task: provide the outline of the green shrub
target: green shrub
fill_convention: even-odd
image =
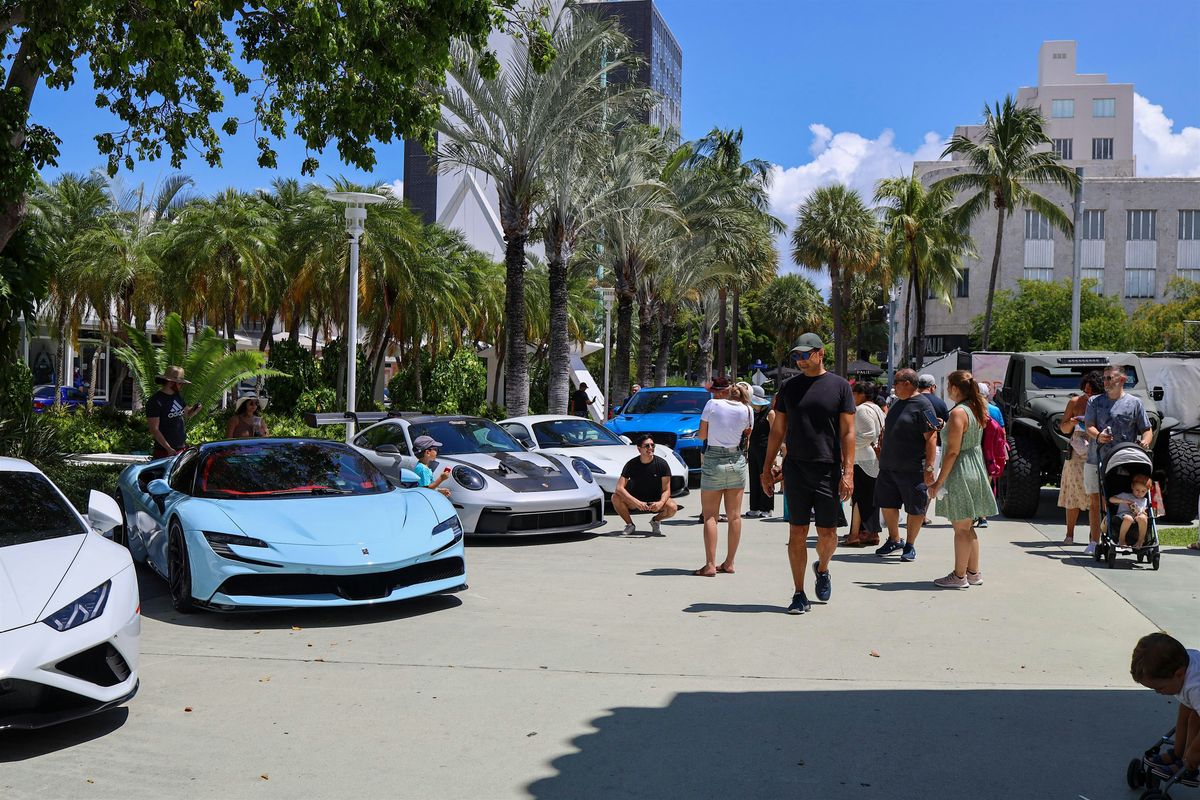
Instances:
[[[59,430],[46,415],[33,413],[32,408],[26,408],[20,415],[7,419],[0,419],[0,455],[24,459],[42,468],[49,467],[62,462],[65,447]]]
[[[307,390],[301,393],[294,405],[294,411],[297,416],[306,413],[327,413],[337,410],[336,392],[331,387],[320,387]]]
[[[79,465],[60,464],[56,466],[44,467],[43,471],[61,490],[81,514],[86,514],[90,489],[95,489],[116,498],[118,478],[124,467],[120,465],[97,464]]]
[[[267,366],[288,374],[284,376],[266,378],[265,390],[272,407],[279,413],[290,414],[297,410],[300,398],[308,391],[321,387],[321,367],[308,350],[297,343],[285,340],[272,344]],[[332,391],[332,383],[327,387]]]
[[[3,386],[0,386],[0,418],[7,419],[14,419],[22,416],[32,408],[32,374],[30,368],[20,359],[13,359],[11,363],[3,367]]]
[[[426,397],[436,402],[432,410],[438,414],[462,414],[479,415],[485,407],[487,371],[482,360],[477,356],[472,348],[461,347],[448,359],[439,360],[433,369],[426,391]]]
[[[421,382],[425,392],[425,398],[429,397],[428,387],[431,385],[433,364],[428,354],[423,351],[418,354],[419,358],[401,366],[387,384],[390,404],[393,409],[404,410],[427,410],[427,404],[416,397],[416,370],[421,368]]]

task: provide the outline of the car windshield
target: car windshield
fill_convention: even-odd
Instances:
[[[707,392],[691,391],[663,391],[643,389],[633,396],[622,410],[621,414],[649,414],[653,413],[700,414],[710,397]]]
[[[1051,367],[1039,365],[1031,368],[1030,380],[1034,387],[1040,389],[1056,389],[1079,390],[1082,377],[1093,370],[1098,370],[1097,366],[1055,366]],[[1125,366],[1126,379],[1125,388],[1129,389],[1135,387],[1138,383],[1138,377],[1136,369],[1131,366]]]
[[[206,452],[200,465],[197,496],[215,498],[250,499],[266,497],[327,495],[362,495],[386,492],[391,488],[384,477],[365,457],[341,443],[299,442],[242,442],[219,446]]]
[[[72,509],[45,477],[36,472],[0,472],[0,548],[15,545],[86,533],[86,529]]]
[[[438,451],[443,455],[454,455],[475,453],[522,452],[523,448],[512,436],[490,420],[475,418],[468,418],[416,423],[409,426],[409,434],[412,442],[424,434],[443,444]]]
[[[624,445],[623,441],[605,428],[590,420],[579,418],[534,423],[533,428],[539,447],[568,447]]]

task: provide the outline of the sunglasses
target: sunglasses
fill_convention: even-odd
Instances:
[[[648,444],[644,444],[639,446],[639,449],[647,449],[651,450],[655,449],[655,445],[652,443]]]
[[[815,350],[811,350],[805,351],[794,352],[793,356],[795,360],[804,361],[808,359],[813,353],[818,352]]]

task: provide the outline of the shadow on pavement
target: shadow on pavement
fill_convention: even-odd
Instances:
[[[887,592],[904,591],[950,592],[954,590],[940,588],[934,585],[932,577],[923,580],[913,581],[871,582],[856,582],[855,585],[874,590]]]
[[[657,577],[666,576],[693,576],[693,570],[680,568],[667,568],[655,568],[637,573],[640,576],[653,576]]]
[[[665,708],[618,707],[591,722],[595,730],[571,740],[569,751],[550,762],[558,774],[532,782],[527,791],[538,800],[576,800],[580,798],[775,798],[923,800],[938,797],[985,799],[1038,798],[1071,800],[1133,797],[1125,782],[1125,766],[1173,722],[1172,707],[1145,690],[1013,690],[869,691],[697,692],[676,694]]]
[[[782,606],[759,604],[731,604],[709,603],[695,603],[682,610],[686,613],[701,613],[712,612],[735,613],[776,613],[787,614],[787,608]]]
[[[0,732],[0,763],[11,763],[27,760],[70,748],[108,735],[124,725],[129,715],[128,709],[122,706],[102,713],[43,729]]]
[[[1067,545],[1070,549],[1064,549],[1060,542],[1044,541],[1023,542],[1013,541],[1012,544],[1028,551],[1033,555],[1054,560],[1066,565],[1081,567],[1091,567],[1108,569],[1105,561],[1096,561],[1093,556],[1085,554],[1080,545]],[[1113,570],[1141,569],[1151,570],[1149,563],[1138,564],[1132,556],[1122,555],[1117,558]]]
[[[492,536],[470,535],[464,538],[467,547],[515,547],[575,544],[588,541],[605,534],[598,530],[572,534],[509,535],[500,535]]]
[[[293,627],[319,628],[364,625],[411,618],[461,606],[463,601],[453,595],[434,595],[372,605],[303,609],[288,609],[236,612],[219,612],[200,610],[191,614],[179,614],[172,605],[165,582],[142,564],[137,567],[142,616],[173,625],[229,630],[285,629]]]

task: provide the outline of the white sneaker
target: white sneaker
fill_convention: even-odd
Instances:
[[[661,525],[660,521],[651,519],[650,523],[651,533],[654,536],[659,536],[663,535],[661,532]]]
[[[1089,542],[1086,547],[1084,551],[1085,555],[1091,555],[1095,553],[1096,548],[1096,544],[1093,542]]]
[[[636,531],[636,526],[631,523],[626,525],[625,525],[621,535],[628,536],[634,534]]]

